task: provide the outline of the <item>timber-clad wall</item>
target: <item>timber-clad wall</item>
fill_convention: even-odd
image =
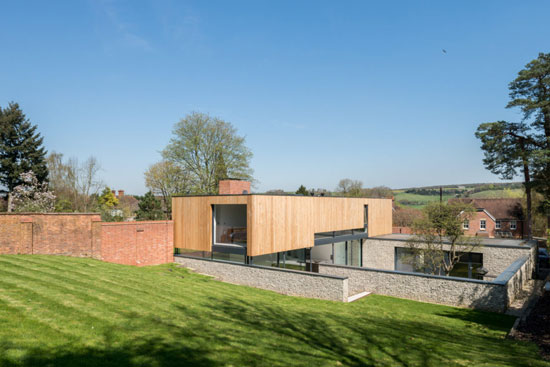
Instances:
[[[265,195],[232,195],[228,196],[203,196],[173,197],[174,247],[205,251],[211,251],[212,241],[212,204],[247,204],[247,255],[253,256],[314,246],[314,233],[360,228],[364,227],[364,206],[368,204],[369,237],[392,233],[392,199],[345,198]]]

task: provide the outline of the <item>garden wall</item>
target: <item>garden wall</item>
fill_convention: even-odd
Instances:
[[[100,248],[101,233],[100,226],[100,216],[96,214],[49,213],[45,214],[21,214],[0,214],[0,254],[49,254],[79,257],[90,257],[99,259],[101,257]]]
[[[328,275],[271,267],[233,263],[217,260],[193,258],[182,255],[175,255],[174,261],[199,273],[213,276],[222,281],[269,290],[288,295],[347,302],[348,298],[348,279],[337,275]]]
[[[115,263],[141,266],[173,262],[173,225],[171,221],[103,223],[99,214],[48,213],[44,214],[12,214],[2,213],[0,217],[0,254],[37,254],[60,255],[79,257],[88,257]]]
[[[173,221],[150,221],[148,222],[131,222],[101,223],[101,256],[103,261],[111,262],[121,264],[141,266],[148,265],[154,265],[173,262],[173,256],[174,252],[173,243]]]

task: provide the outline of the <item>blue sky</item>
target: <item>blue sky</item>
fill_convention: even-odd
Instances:
[[[0,14],[0,107],[16,100],[44,136],[47,149],[83,159],[94,154],[103,165],[102,178],[110,187],[137,194],[145,193],[143,171],[161,158],[159,153],[169,141],[173,124],[193,110],[211,114],[234,124],[254,154],[252,163],[259,192],[271,189],[295,190],[300,186],[334,189],[340,178],[360,179],[366,187],[385,185],[393,188],[458,183],[495,182],[499,179],[482,168],[482,153],[473,133],[479,123],[502,119],[519,120],[519,112],[504,108],[508,100],[507,86],[517,72],[540,52],[550,52],[549,2],[519,1],[387,1],[246,1],[3,1]]]

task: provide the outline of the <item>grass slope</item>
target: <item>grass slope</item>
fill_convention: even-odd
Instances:
[[[104,263],[95,260],[48,256],[0,255],[0,366],[254,366],[362,366],[369,365],[392,366],[542,366],[535,345],[504,339],[514,320],[502,315],[422,303],[374,295],[350,304],[290,297],[252,288],[222,283],[171,265],[141,268]]]

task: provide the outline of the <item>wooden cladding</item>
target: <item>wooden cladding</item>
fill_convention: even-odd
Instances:
[[[247,255],[253,256],[314,246],[314,233],[360,228],[364,227],[364,206],[368,205],[369,236],[374,236],[392,233],[392,199],[343,198],[321,197],[262,195],[233,195],[229,196],[212,196],[178,197],[173,198],[174,247],[204,251],[212,251],[212,205],[221,204],[247,204]]]

